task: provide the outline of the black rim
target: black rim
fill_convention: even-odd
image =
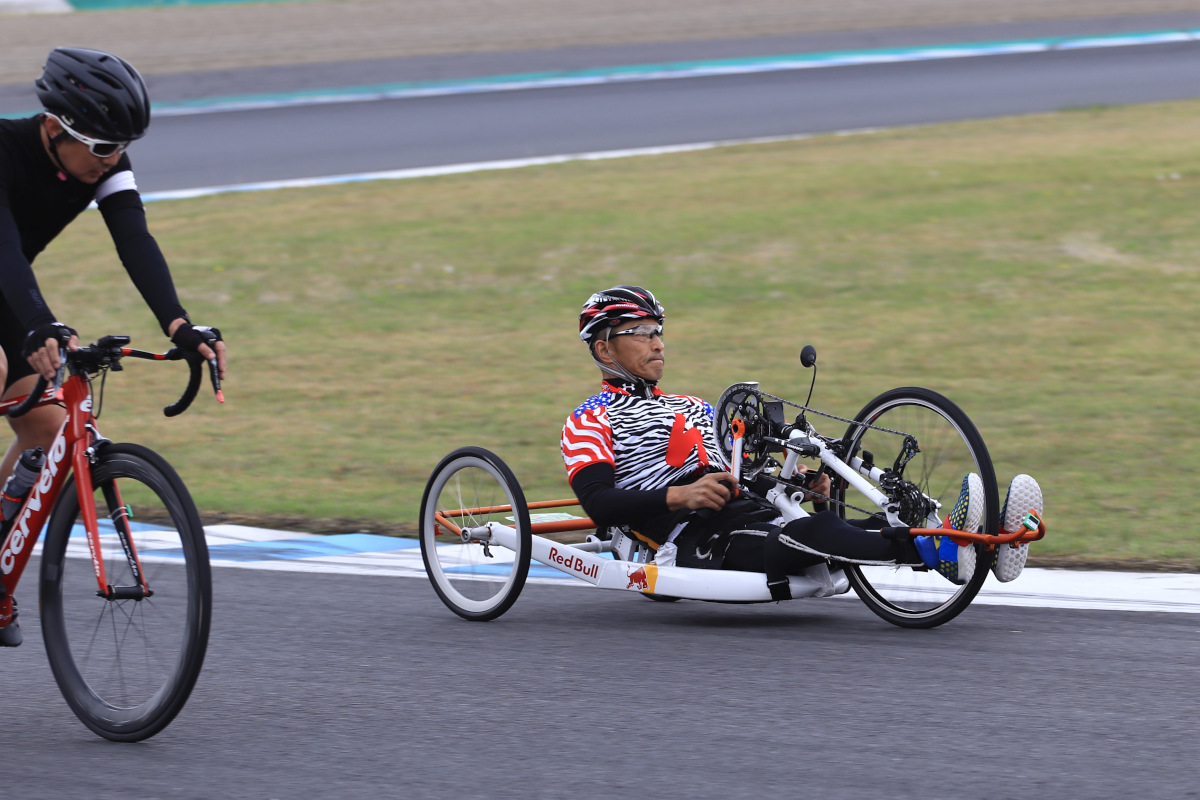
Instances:
[[[982,532],[995,534],[998,514],[995,475],[987,449],[973,423],[953,402],[935,392],[911,386],[882,394],[866,406],[855,420],[915,435],[923,450],[905,468],[905,477],[918,484],[924,493],[943,502],[942,515],[948,512],[957,495],[967,471],[978,473],[985,491]],[[987,578],[989,553],[978,545],[976,572],[966,584],[957,587],[933,571],[903,567],[897,569],[850,566],[846,571],[851,584],[865,604],[880,617],[902,627],[934,627],[953,619],[970,604]],[[872,452],[878,466],[892,466],[903,438],[852,424],[845,435],[850,455],[859,455],[864,449]],[[837,499],[854,501],[842,488]]]
[[[71,708],[90,729],[107,738],[125,742],[147,738],[162,730],[183,708],[202,667],[211,620],[211,576],[202,527],[185,487],[169,466],[152,452],[134,445],[112,445],[104,450],[92,473],[104,544],[105,567],[109,584],[131,590],[140,584],[117,536],[118,521],[132,512],[129,526],[152,597],[107,599],[99,597],[85,539],[71,534],[82,530],[74,479],[65,487],[50,522],[43,558],[41,593],[44,638],[54,675]],[[127,510],[114,509],[115,486]]]

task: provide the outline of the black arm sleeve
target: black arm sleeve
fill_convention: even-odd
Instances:
[[[133,282],[156,317],[165,334],[172,320],[187,316],[177,296],[167,263],[156,241],[148,230],[144,207],[138,193],[132,189],[113,193],[99,203],[99,208],[111,234],[119,256]]]
[[[588,516],[599,525],[621,525],[668,513],[667,489],[645,490],[617,489],[614,484],[615,471],[612,465],[607,463],[594,463],[575,473],[571,486]]]
[[[10,209],[4,205],[0,205],[0,288],[8,305],[16,315],[24,330],[32,330],[43,324],[54,322],[56,318],[50,310],[40,292],[31,266],[22,249],[20,232]]]

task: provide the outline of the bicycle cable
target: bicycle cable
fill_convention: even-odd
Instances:
[[[908,438],[916,438],[908,433],[870,424],[866,422],[842,417],[837,415],[815,409],[768,393],[759,389],[755,388],[751,390],[762,396],[799,409],[804,412],[814,414],[863,428],[875,430]],[[872,516],[880,511],[871,511],[854,505],[844,500],[838,500],[809,489],[803,489],[813,500],[822,500]],[[805,423],[811,434],[819,436],[815,429]],[[778,479],[770,478],[784,485],[792,485]],[[757,474],[762,474],[765,470],[759,469]]]
[[[758,393],[765,397],[782,402],[787,405],[828,418],[836,420],[863,428],[867,428],[901,436],[908,437],[912,434],[878,426],[862,421],[846,418],[803,405],[756,389]],[[816,433],[814,428],[811,433]]]

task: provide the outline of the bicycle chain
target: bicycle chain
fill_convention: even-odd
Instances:
[[[856,506],[844,500],[837,500],[810,489],[803,489],[814,502],[821,500],[833,504],[854,510],[867,515],[869,517],[879,513],[878,509],[873,511]],[[790,485],[785,483],[784,485]]]
[[[808,412],[850,424],[881,431],[901,436],[910,436],[911,434],[904,432],[873,425],[865,422],[842,417],[805,406],[768,393],[761,390],[754,389],[761,395],[793,407],[798,408],[805,412]]]

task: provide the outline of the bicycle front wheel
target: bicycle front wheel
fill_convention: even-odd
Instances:
[[[894,460],[902,451],[911,454],[899,432],[915,437],[918,450],[903,467],[903,476],[925,496],[940,503],[942,516],[948,514],[958,497],[966,473],[978,473],[985,491],[982,533],[997,534],[998,510],[995,475],[990,456],[977,428],[957,405],[938,393],[923,388],[905,387],[886,392],[868,403],[855,419],[876,427],[851,424],[844,439],[849,456],[861,456],[869,450],[880,467],[894,466]],[[921,567],[848,566],[846,574],[857,595],[878,616],[900,627],[931,628],[953,619],[971,603],[987,577],[991,552],[976,544],[976,569],[971,579],[959,587],[932,570]],[[834,498],[859,505],[864,499],[839,480]],[[929,519],[908,519],[904,522],[913,527],[937,527],[936,517]],[[845,505],[839,505],[842,515],[847,513]]]
[[[139,741],[165,728],[184,706],[199,675],[205,655],[211,618],[211,573],[202,523],[186,488],[174,470],[156,453],[135,444],[112,444],[103,448],[91,470],[94,492],[90,499],[100,523],[102,557],[111,600],[99,593],[74,478],[66,484],[50,519],[42,559],[40,593],[43,635],[54,676],[73,712],[94,732],[113,741]]]
[[[484,621],[497,618],[512,606],[524,585],[530,565],[532,544],[529,512],[523,493],[513,473],[498,456],[482,448],[464,447],[446,456],[431,475],[423,497],[420,515],[420,545],[427,572],[437,594],[452,611],[466,619]],[[503,526],[515,530],[515,551],[470,535],[490,525]]]

